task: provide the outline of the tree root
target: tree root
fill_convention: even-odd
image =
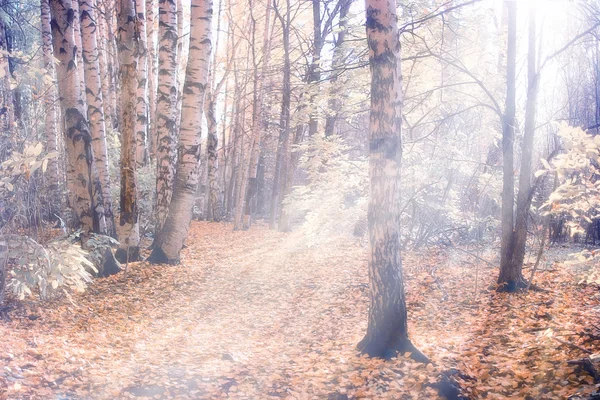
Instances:
[[[414,346],[409,339],[396,340],[393,344],[382,343],[381,341],[373,340],[366,336],[358,345],[358,350],[362,353],[374,358],[382,358],[388,360],[403,354],[410,353],[410,358],[417,362],[424,363],[430,363],[430,359]]]

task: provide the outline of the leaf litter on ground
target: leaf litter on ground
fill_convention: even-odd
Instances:
[[[560,399],[574,394],[587,395],[598,389],[592,377],[567,361],[600,352],[599,335],[600,296],[596,285],[577,285],[570,270],[559,265],[537,273],[536,282],[548,291],[523,294],[498,294],[489,287],[497,271],[484,264],[477,268],[477,284],[474,264],[455,262],[449,248],[405,253],[404,258],[410,336],[416,346],[431,358],[434,364],[420,364],[403,355],[388,361],[366,358],[355,350],[366,329],[368,289],[366,248],[347,240],[331,241],[320,246],[305,247],[301,234],[277,233],[262,225],[245,232],[231,232],[231,225],[193,222],[180,266],[156,266],[144,262],[130,263],[128,273],[96,280],[85,293],[57,299],[45,304],[21,302],[11,314],[12,321],[0,323],[0,398],[23,399],[69,398],[78,399],[150,398],[315,399],[437,399],[441,374],[451,371],[466,397],[477,399]]]

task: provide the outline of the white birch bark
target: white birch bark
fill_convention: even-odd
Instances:
[[[142,1],[136,1],[137,25],[137,33],[139,37],[137,45],[138,63],[137,61],[138,69],[136,109],[137,116],[135,125],[136,139],[136,163],[138,168],[142,167],[146,164],[147,156],[148,108],[147,100],[148,96],[148,61],[147,38],[145,14],[146,7]]]
[[[180,252],[184,244],[192,217],[192,211],[200,174],[201,140],[201,128],[203,104],[207,83],[211,49],[212,0],[192,0],[191,9],[191,26],[189,50],[189,62],[187,66],[183,95],[180,139],[178,147],[179,156],[177,166],[173,197],[164,227],[158,236],[151,255],[148,260],[155,263],[179,263]]]
[[[175,172],[177,134],[176,133],[177,75],[177,45],[178,41],[176,4],[174,0],[159,0],[159,64],[157,99],[157,113],[156,117],[157,129],[157,175],[155,213],[155,230],[157,234],[161,231],[166,219],[173,191],[173,184]]]
[[[51,21],[49,0],[41,0],[41,18],[42,40],[43,63],[48,79],[48,86],[44,95],[45,113],[46,151],[49,153],[54,153],[59,154],[59,136],[57,122],[57,99],[54,60],[54,54],[52,48],[52,38],[50,22]],[[49,182],[48,189],[49,193],[50,213],[62,214],[64,202],[61,190],[62,175],[59,171],[58,157],[48,159],[47,173],[45,177],[49,177]]]
[[[87,114],[92,142],[92,148],[94,155],[94,159],[100,183],[106,228],[106,232],[112,236],[116,235],[112,205],[111,189],[106,138],[105,120],[99,63],[99,57],[97,36],[96,13],[96,5],[94,0],[79,0],[79,7],[81,18],[82,55],[84,66],[85,88],[87,107]]]

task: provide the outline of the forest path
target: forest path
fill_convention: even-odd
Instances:
[[[583,356],[576,348],[553,340],[553,335],[593,351],[600,351],[600,341],[593,342],[583,333],[600,315],[600,298],[594,286],[576,286],[566,267],[540,271],[537,282],[550,292],[515,295],[498,294],[486,288],[498,272],[443,249],[403,253],[411,340],[437,365],[417,364],[403,357],[387,362],[358,356],[356,346],[366,329],[368,298],[367,249],[345,238],[307,248],[300,233],[277,233],[260,224],[245,232],[232,232],[231,225],[193,221],[180,266],[171,266],[131,263],[128,273],[94,281],[85,293],[57,299],[43,306],[35,302],[21,303],[11,314],[12,322],[0,322],[0,399],[114,399],[118,398],[245,399],[291,398],[304,399],[406,398],[435,399],[438,393],[431,385],[439,380],[439,372],[456,367],[476,379],[462,382],[473,399],[533,398],[538,399],[565,398],[580,388],[595,389],[588,377],[574,371],[565,361]]]

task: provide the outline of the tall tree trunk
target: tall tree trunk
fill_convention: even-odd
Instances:
[[[515,290],[522,277],[519,269],[515,269],[511,261],[514,246],[513,239],[514,217],[514,138],[516,123],[516,56],[517,6],[516,2],[505,2],[508,12],[507,70],[507,93],[502,128],[503,181],[502,204],[502,228],[501,251],[501,265],[498,283],[502,284],[506,283],[507,290]]]
[[[57,99],[54,60],[54,54],[52,48],[52,38],[50,22],[51,21],[49,0],[41,0],[41,17],[42,39],[43,64],[50,82],[51,82],[44,95],[45,113],[46,151],[50,153],[54,153],[59,154],[59,150],[56,101]],[[59,171],[58,156],[48,160],[47,173],[50,183],[48,184],[50,213],[62,214],[64,202],[61,190],[62,175]]]
[[[243,224],[243,229],[249,229],[251,224],[251,217],[254,212],[252,208],[252,202],[255,198],[257,193],[257,176],[260,153],[260,145],[263,127],[262,120],[263,106],[264,82],[267,71],[270,48],[270,32],[269,28],[271,7],[268,1],[266,7],[262,49],[262,66],[259,74],[256,52],[253,43],[254,85],[253,110],[252,123],[252,136],[253,140],[251,148],[250,159],[250,168],[246,193],[245,204],[245,210]]]
[[[208,132],[207,141],[207,186],[207,220],[216,222],[220,221],[221,217],[219,210],[217,172],[218,152],[217,154],[218,139],[216,115],[216,94],[211,91],[206,97],[205,102],[205,110],[207,122],[207,128]]]
[[[149,118],[148,123],[148,142],[150,159],[154,162],[157,149],[156,114],[157,80],[158,73],[157,72],[156,43],[155,18],[156,16],[155,10],[156,6],[156,0],[146,0],[146,22],[148,57],[148,114]]]
[[[11,89],[10,80],[10,71],[8,51],[6,36],[6,28],[3,21],[0,19],[0,69],[2,72],[2,77],[0,80],[0,89],[1,93],[0,102],[0,109],[5,111],[0,114],[0,127],[1,131],[10,142],[10,140],[15,124],[13,94]],[[2,149],[4,153],[0,159],[3,162],[10,154],[11,145],[2,143]]]
[[[87,107],[87,114],[92,142],[92,149],[100,183],[106,228],[106,232],[112,236],[116,236],[113,212],[107,149],[106,140],[105,117],[104,112],[99,63],[99,56],[97,40],[96,5],[94,0],[79,0],[81,16],[82,42],[82,56],[84,64],[85,88]]]
[[[192,216],[193,207],[200,174],[201,138],[201,128],[203,104],[207,84],[211,47],[212,0],[192,0],[191,9],[189,56],[183,93],[183,103],[180,140],[178,150],[179,156],[175,181],[173,197],[164,227],[157,237],[157,241],[149,258],[150,263],[179,263],[180,253],[187,235]]]
[[[534,10],[531,6],[529,13],[528,49],[527,64],[528,88],[525,115],[524,132],[521,153],[521,163],[519,181],[519,188],[517,200],[515,228],[512,239],[512,252],[510,256],[509,265],[502,264],[499,282],[502,286],[499,290],[514,291],[528,286],[522,275],[522,268],[526,250],[527,232],[527,221],[532,199],[532,185],[531,178],[532,172],[533,142],[535,131],[537,97],[539,89],[539,73],[536,66],[536,18]]]
[[[326,119],[325,132],[325,136],[330,136],[334,133],[336,123],[339,118],[343,103],[340,97],[342,97],[342,91],[338,81],[339,75],[341,75],[344,65],[346,56],[346,52],[344,44],[347,31],[347,19],[349,10],[353,0],[342,0],[339,16],[339,30],[337,38],[334,43],[333,57],[332,62],[332,71],[329,80],[331,86],[330,91],[330,98],[328,101],[328,115]]]
[[[177,12],[175,0],[159,0],[159,76],[157,98],[157,155],[157,175],[155,213],[155,229],[156,235],[161,231],[167,216],[172,195],[175,172],[177,134],[176,130],[177,82],[177,45],[178,41],[177,24]]]
[[[98,55],[98,61],[100,73],[102,94],[103,98],[103,106],[105,122],[105,127],[112,129],[114,128],[112,123],[114,119],[113,117],[115,106],[112,102],[110,93],[111,79],[109,72],[108,59],[108,36],[106,24],[106,21],[103,15],[104,9],[103,2],[99,1],[96,8],[97,14],[97,24],[96,28],[98,29],[97,40],[99,57]]]
[[[271,195],[270,225],[271,229],[275,229],[277,225],[277,220],[280,214],[282,195],[282,188],[284,188],[287,175],[289,154],[290,118],[291,86],[290,38],[290,1],[286,0],[287,11],[283,16],[275,6],[275,12],[282,26],[283,36],[284,61],[283,74],[282,101],[279,128],[279,135],[274,176],[272,196]]]
[[[309,98],[311,110],[309,121],[309,137],[315,135],[318,129],[318,124],[317,99],[319,91],[321,73],[320,69],[321,55],[322,48],[324,43],[321,30],[321,0],[312,0],[313,16],[313,36],[312,61],[309,67],[307,75],[307,83],[315,85],[311,90]]]
[[[407,317],[400,249],[401,192],[400,187],[402,145],[401,141],[402,109],[402,80],[400,60],[400,44],[395,1],[366,0],[366,22],[371,70],[371,103],[369,137],[370,161],[370,194],[368,220],[370,243],[369,274],[370,286],[370,306],[367,333],[358,346],[359,350],[371,356],[387,358],[394,357],[399,352],[411,352],[413,360],[426,361],[426,357],[413,346],[408,337]]]
[[[236,190],[236,183],[241,164],[240,158],[241,148],[241,135],[240,122],[242,110],[240,98],[242,91],[238,76],[237,62],[234,59],[234,86],[235,84],[234,98],[232,102],[232,117],[233,115],[232,132],[230,142],[232,143],[231,158],[232,162],[230,183],[228,191],[227,210],[227,215],[229,219],[232,216],[234,212],[237,195]]]
[[[136,124],[138,117],[137,113],[136,94],[138,87],[138,53],[139,37],[136,25],[136,13],[134,0],[120,0],[120,8],[118,20],[118,42],[120,77],[122,88],[120,98],[121,102],[120,107],[119,124],[121,132],[121,156],[120,160],[121,172],[120,209],[119,236],[120,245],[115,255],[120,262],[137,261],[140,257],[139,247],[140,241],[137,200],[136,164]]]
[[[147,146],[148,118],[148,105],[147,101],[148,91],[148,57],[147,38],[145,14],[146,8],[143,1],[137,0],[135,3],[137,18],[137,27],[136,31],[139,38],[137,47],[138,59],[138,69],[136,109],[137,116],[135,121],[136,143],[136,167],[140,168],[146,165],[148,155]]]
[[[67,175],[72,176],[69,180],[69,205],[73,208],[82,230],[82,239],[86,240],[94,230],[96,217],[93,200],[93,185],[94,159],[91,144],[92,140],[87,121],[87,108],[83,89],[81,85],[75,38],[79,33],[74,30],[74,19],[77,14],[73,8],[74,2],[70,0],[50,0],[51,22],[54,54],[58,61],[56,67],[58,83],[58,88],[64,125],[65,143],[67,158]]]
[[[218,138],[216,114],[216,103],[219,92],[223,82],[226,78],[225,75],[219,85],[215,85],[216,80],[217,66],[216,58],[219,52],[220,35],[221,27],[221,18],[223,6],[223,1],[220,1],[217,15],[216,38],[213,54],[214,59],[210,71],[208,79],[208,87],[204,102],[205,112],[207,123],[207,130],[206,169],[207,173],[206,204],[206,221],[220,221],[221,217],[219,210],[218,197],[218,180],[217,182],[218,156],[217,150],[218,142]],[[224,108],[228,106],[225,103]]]
[[[6,278],[6,264],[8,256],[8,243],[4,240],[0,239],[0,308],[3,305],[5,296]]]

